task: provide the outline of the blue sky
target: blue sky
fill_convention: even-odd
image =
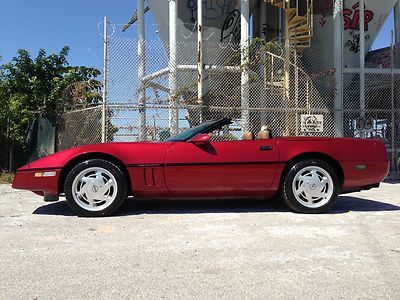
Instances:
[[[119,0],[115,1],[105,0],[69,0],[65,1],[53,0],[2,0],[0,10],[0,53],[3,62],[9,61],[20,47],[29,50],[34,57],[39,49],[44,48],[48,53],[57,52],[65,45],[71,46],[69,60],[72,65],[79,65],[84,64],[94,66],[102,66],[102,38],[98,29],[98,25],[103,19],[105,14],[113,23],[123,23],[129,20],[136,6],[136,0]],[[126,32],[127,37],[134,32]]]
[[[392,12],[386,21],[372,48],[375,49],[386,47],[390,45],[391,41],[391,31],[394,30],[394,17],[393,12]]]
[[[128,21],[136,7],[136,0],[119,0],[115,1],[105,0],[69,0],[65,1],[51,0],[2,0],[0,11],[0,55],[3,63],[9,61],[16,53],[17,49],[22,48],[27,49],[35,57],[39,48],[44,48],[48,53],[57,52],[65,45],[71,46],[69,61],[71,65],[85,65],[101,67],[102,63],[102,39],[98,27],[104,16],[108,15],[110,22],[121,24]],[[380,35],[372,48],[379,48],[390,44],[390,33],[393,28],[393,14],[388,19]],[[150,14],[146,14],[146,22],[150,32],[150,26],[153,22]],[[127,37],[135,37],[132,30],[123,34]],[[155,38],[153,33],[150,39]]]

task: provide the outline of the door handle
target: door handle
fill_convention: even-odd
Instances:
[[[271,146],[260,146],[259,150],[262,151],[272,151],[273,149],[273,147]]]

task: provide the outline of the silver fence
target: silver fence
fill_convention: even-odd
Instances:
[[[231,117],[234,123],[221,133],[213,135],[214,140],[240,139],[244,131],[258,132],[262,126],[269,127],[275,136],[339,136],[359,138],[381,138],[385,142],[392,162],[390,178],[399,178],[400,150],[400,74],[366,74],[365,79],[365,111],[360,110],[360,74],[340,73],[343,84],[343,96],[341,106],[337,107],[337,77],[334,66],[320,61],[319,55],[310,48],[299,55],[279,41],[268,43],[253,42],[248,50],[249,59],[247,64],[241,64],[241,50],[238,44],[226,43],[207,43],[202,51],[205,59],[203,97],[200,103],[197,98],[197,44],[189,41],[178,42],[175,50],[177,57],[174,66],[169,60],[169,46],[161,41],[145,41],[145,76],[138,79],[137,41],[120,37],[111,37],[108,42],[107,63],[107,98],[106,117],[107,141],[162,140],[202,121],[222,117]],[[102,107],[98,106],[66,113],[60,117],[58,147],[62,149],[83,144],[101,142]],[[248,81],[242,81],[242,72],[248,72]],[[243,91],[247,91],[249,98],[243,99]],[[338,132],[338,127],[344,130]]]

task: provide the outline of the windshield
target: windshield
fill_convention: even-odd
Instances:
[[[186,130],[179,134],[169,138],[165,141],[171,141],[175,142],[182,141],[186,141],[200,133],[208,133],[224,125],[230,124],[231,120],[227,118],[223,118],[223,119],[208,121],[197,126]]]

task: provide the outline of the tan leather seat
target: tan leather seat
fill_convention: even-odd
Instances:
[[[252,132],[244,132],[242,136],[242,140],[253,140],[254,138],[254,136]]]
[[[260,140],[269,139],[271,138],[270,133],[270,131],[268,130],[261,130],[257,135],[257,139]]]

